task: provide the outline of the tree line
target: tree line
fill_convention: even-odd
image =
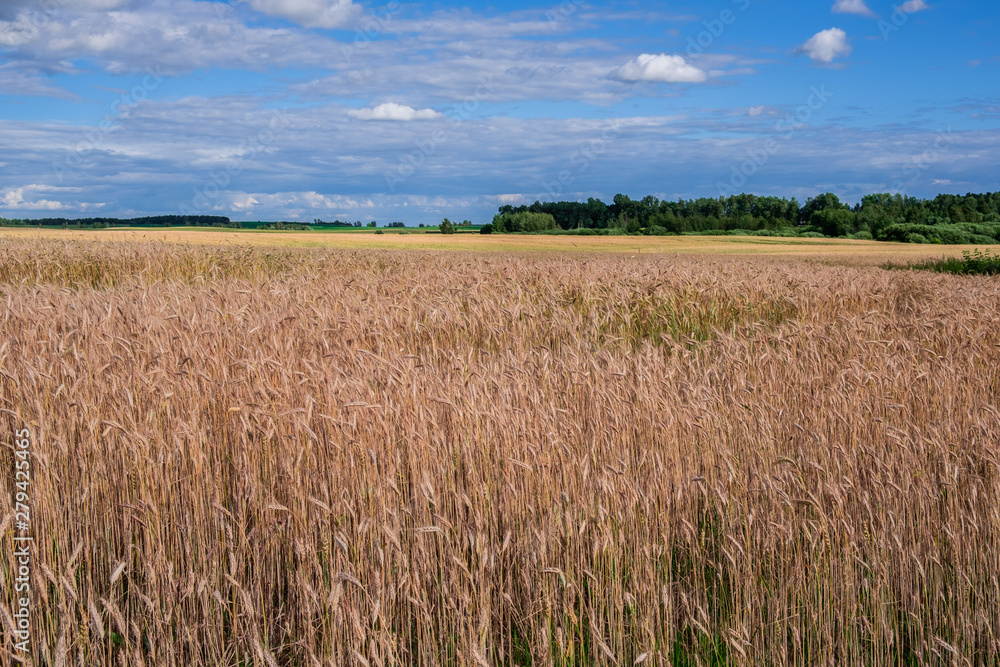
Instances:
[[[15,226],[54,227],[78,229],[102,229],[114,227],[160,227],[183,226],[218,227],[244,229],[284,230],[304,230],[315,229],[377,227],[377,222],[373,220],[366,223],[359,221],[324,221],[318,218],[314,219],[312,223],[287,221],[232,221],[229,217],[204,215],[161,215],[135,218],[92,217],[71,219],[65,218],[19,219],[7,219],[0,217],[0,226]],[[392,221],[386,226],[394,228],[404,228],[405,224],[399,221]]]
[[[843,202],[834,193],[823,193],[801,204],[794,198],[740,194],[727,197],[665,200],[650,195],[636,201],[623,194],[617,194],[609,205],[593,197],[584,202],[557,201],[518,206],[501,205],[492,222],[493,231],[504,233],[555,233],[664,234],[750,234],[788,236],[845,237],[910,242],[971,243],[997,243],[1000,239],[1000,192],[993,193],[958,195],[940,194],[932,200],[887,193],[865,195],[859,203],[852,206]]]
[[[0,225],[9,226],[32,226],[93,229],[107,228],[116,226],[143,227],[193,226],[239,228],[242,224],[235,222],[224,216],[194,215],[162,215],[125,219],[106,217],[96,217],[72,219],[64,218],[18,219],[8,219],[0,218]]]

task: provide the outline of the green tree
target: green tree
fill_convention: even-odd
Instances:
[[[799,220],[804,223],[812,224],[812,217],[815,212],[831,209],[848,209],[846,205],[841,203],[837,195],[828,192],[821,194],[814,198],[809,198],[806,203],[799,211]]]
[[[442,234],[453,234],[455,231],[453,223],[447,218],[443,218],[445,219],[440,223],[439,228]]]
[[[836,237],[842,237],[854,232],[856,229],[856,215],[852,210],[842,209],[827,209],[816,211],[812,214],[810,221],[812,225],[817,226],[825,236]]]

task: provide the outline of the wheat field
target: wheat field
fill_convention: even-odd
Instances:
[[[33,665],[302,665],[883,665],[1000,664],[1000,286],[995,279],[899,271],[766,256],[588,255],[231,247],[10,236],[0,248],[0,405],[3,544],[0,583],[5,665],[25,657],[13,651],[14,431],[32,431]]]
[[[853,264],[879,265],[889,261],[917,262],[949,255],[958,256],[962,250],[974,250],[977,246],[944,246],[932,244],[894,243],[836,238],[797,238],[734,236],[559,236],[524,234],[496,234],[460,233],[445,235],[425,229],[386,230],[347,232],[248,230],[234,230],[215,228],[114,228],[99,230],[68,230],[24,227],[0,229],[0,239],[21,240],[60,240],[111,241],[164,244],[254,247],[259,249],[302,248],[358,250],[411,250],[487,252],[627,254],[764,255]],[[1000,253],[1000,245],[981,247]]]

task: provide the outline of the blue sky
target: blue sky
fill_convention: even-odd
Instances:
[[[403,2],[373,3],[338,0],[0,0],[0,215],[8,217],[130,216],[177,213],[223,214],[237,220],[349,219],[435,223],[445,216],[485,223],[502,203],[651,194],[670,199],[748,192],[805,198],[829,190],[852,202],[869,192],[895,191],[917,196],[997,190],[1000,171],[1000,7],[994,1],[908,0],[899,5],[879,0],[722,0],[690,2]]]

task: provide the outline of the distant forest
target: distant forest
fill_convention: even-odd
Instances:
[[[600,200],[543,202],[520,206],[502,205],[490,224],[484,226],[483,232],[594,235],[669,235],[673,234],[778,236],[787,237],[840,237],[916,243],[973,244],[1000,244],[1000,192],[980,194],[953,195],[942,194],[930,200],[889,193],[865,195],[858,205],[843,204],[835,193],[823,193],[801,204],[794,198],[742,194],[729,197],[665,200],[650,195],[638,200],[617,193],[609,205]],[[312,223],[292,222],[238,222],[224,216],[194,215],[166,215],[124,219],[101,217],[84,218],[0,219],[0,225],[57,227],[76,229],[189,226],[283,230],[376,226],[377,222],[324,221],[316,218]],[[389,222],[388,227],[403,227],[403,222]]]
[[[73,219],[60,218],[24,219],[8,219],[0,218],[0,225],[9,226],[35,226],[92,229],[98,229],[121,226],[136,227],[202,226],[207,227],[216,227],[239,228],[241,223],[231,221],[229,217],[219,216],[201,216],[161,215],[127,219],[104,217],[97,217]]]
[[[801,204],[795,199],[743,194],[726,197],[670,201],[648,196],[636,201],[623,194],[616,195],[611,204],[592,198],[585,202],[541,202],[517,207],[502,205],[492,222],[492,231],[501,233],[638,234],[658,235],[681,234],[835,237],[921,243],[952,243],[994,244],[1000,242],[1000,192],[982,194],[952,195],[942,194],[931,200],[889,193],[866,195],[859,204],[852,206],[841,202],[836,194],[824,193]]]
[[[352,227],[363,227],[362,221],[351,222],[335,220],[328,222],[317,218],[311,223],[276,221],[248,221],[244,222],[232,221],[229,217],[201,215],[164,215],[125,219],[106,217],[97,217],[70,219],[66,218],[8,219],[0,218],[0,226],[34,226],[79,229],[104,229],[114,227],[161,227],[184,226],[233,228],[242,229],[293,230]],[[402,222],[393,222],[388,226],[395,227],[403,226]],[[373,221],[364,224],[370,227],[376,226]]]

